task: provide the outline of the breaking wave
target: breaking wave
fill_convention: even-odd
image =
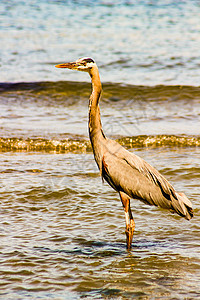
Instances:
[[[179,85],[171,86],[159,85],[155,86],[129,85],[117,83],[103,83],[103,99],[108,99],[112,101],[115,101],[131,99],[147,100],[149,101],[158,99],[160,100],[173,99],[174,102],[180,99],[200,99],[200,87],[190,86],[183,86]],[[90,91],[91,87],[90,83],[83,82],[67,81],[59,81],[57,82],[30,82],[8,83],[0,83],[0,93],[5,96],[13,93],[18,95],[28,95],[32,98],[37,97],[38,101],[38,94],[41,100],[44,99],[49,101],[53,99],[57,100],[67,96],[68,98],[72,97],[77,99],[78,97],[84,98],[84,97],[88,98]]]
[[[50,139],[52,140],[44,139],[30,139],[8,138],[0,138],[0,151],[28,151],[59,152],[80,152],[84,153],[88,152],[92,152],[92,148],[90,142],[87,140],[68,139],[64,140]],[[139,135],[141,136],[125,137],[117,139],[120,144],[127,148],[158,147],[200,147],[200,136],[181,136],[167,135],[149,136]]]

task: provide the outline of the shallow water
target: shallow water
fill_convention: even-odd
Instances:
[[[0,199],[0,299],[6,299],[161,299],[200,299],[200,215],[199,194],[200,172],[200,100],[199,75],[199,20],[200,8],[199,1],[120,1],[56,1],[46,0],[22,1],[0,1],[1,18],[0,25],[0,68]],[[176,190],[184,192],[194,205],[194,218],[189,222],[179,216],[159,208],[147,206],[133,199],[131,205],[136,225],[132,251],[126,251],[124,213],[117,193],[101,180],[92,152],[88,136],[88,99],[91,88],[87,74],[54,68],[55,64],[83,56],[91,56],[97,61],[103,83],[103,94],[100,102],[103,128],[106,135],[116,140],[132,152],[136,153],[155,167],[172,183]]]
[[[23,152],[9,152],[1,154],[1,244],[0,248],[1,294],[4,299],[14,298],[19,299],[26,297],[56,299],[77,299],[81,297],[104,298],[111,297],[149,299],[153,297],[157,299],[181,298],[198,299],[200,295],[200,274],[199,270],[200,256],[199,241],[200,237],[199,230],[200,219],[198,198],[199,190],[199,148],[180,149],[176,148],[162,148],[158,149],[139,149],[134,151],[155,166],[166,176],[177,189],[184,191],[194,204],[195,217],[189,222],[167,211],[145,205],[137,201],[131,201],[136,225],[132,252],[127,252],[125,246],[124,221],[124,215],[118,195],[107,184],[103,184],[99,176],[92,154],[55,154]]]
[[[75,139],[80,138],[84,140],[88,139],[87,117],[88,113],[88,100],[91,88],[90,84],[74,82],[37,82],[31,83],[8,84],[4,83],[0,84],[1,97],[0,108],[2,113],[2,117],[0,122],[2,137],[9,138],[9,137],[28,138],[64,139],[69,138]],[[158,86],[154,87],[112,84],[103,84],[103,94],[101,102],[102,123],[106,134],[110,136],[118,137],[142,135],[173,135],[196,136],[200,136],[200,88],[189,86]],[[88,78],[87,73],[84,78]]]

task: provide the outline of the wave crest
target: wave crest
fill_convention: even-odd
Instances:
[[[1,137],[0,140],[0,151],[29,151],[60,152],[82,152],[80,153],[92,152],[92,148],[90,143],[88,140],[84,140],[68,139],[64,140],[50,139],[52,140],[44,139],[29,139],[9,138],[5,138]],[[150,136],[140,135],[138,136],[128,137],[124,137],[117,139],[120,144],[127,148],[160,147],[200,147],[200,136],[184,136],[166,135]]]

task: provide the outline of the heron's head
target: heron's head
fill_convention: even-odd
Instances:
[[[90,71],[96,64],[93,59],[89,58],[81,58],[74,62],[70,62],[56,65],[55,67],[60,68],[66,68],[74,70],[82,71],[86,72],[90,72]]]

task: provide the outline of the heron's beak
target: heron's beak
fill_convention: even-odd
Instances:
[[[70,69],[77,70],[78,66],[76,62],[68,62],[70,63],[65,63],[56,65],[55,67],[58,68],[66,68]]]

